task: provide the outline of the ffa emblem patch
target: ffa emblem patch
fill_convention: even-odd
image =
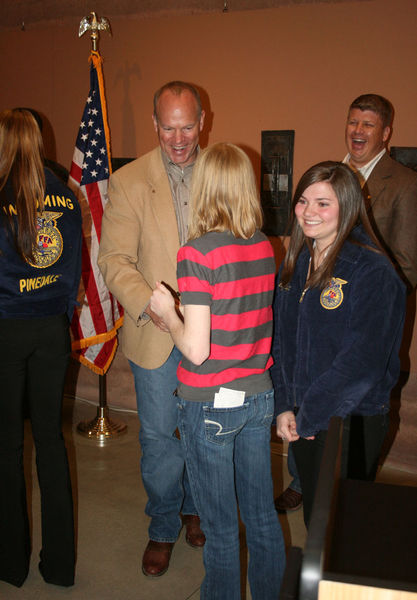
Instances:
[[[56,223],[63,213],[45,211],[37,216],[37,242],[33,252],[34,261],[26,260],[32,267],[39,268],[45,268],[50,266],[57,262],[62,253],[63,247],[63,241],[62,236],[58,228]]]
[[[342,285],[348,282],[344,280],[339,278],[332,278],[330,282],[322,292],[320,296],[320,303],[323,308],[330,310],[337,308],[342,304],[344,296],[342,289]]]

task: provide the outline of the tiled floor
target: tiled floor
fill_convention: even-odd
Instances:
[[[40,520],[39,497],[29,425],[26,434],[25,463],[29,484],[29,502],[32,512],[33,546],[31,570],[22,588],[18,589],[0,581],[0,598],[6,600],[48,600],[63,598],[80,600],[199,600],[199,584],[203,577],[202,552],[189,547],[181,534],[173,553],[169,570],[163,577],[152,580],[141,573],[141,557],[147,541],[148,518],[144,514],[146,499],[139,475],[138,421],[135,414],[126,412],[111,412],[111,419],[125,422],[128,426],[127,433],[108,442],[102,448],[94,441],[79,435],[75,428],[79,422],[96,417],[96,408],[84,402],[67,398],[64,405],[64,426],[72,473],[77,515],[78,551],[76,582],[73,588],[62,588],[44,583],[37,569],[38,556],[40,547]],[[286,543],[302,546],[306,538],[301,509],[291,514],[280,516]],[[288,483],[285,457],[281,456],[285,450],[280,444],[272,444],[273,471],[277,495]],[[417,485],[417,478],[397,471],[382,470],[381,478],[385,481]],[[250,600],[250,593],[242,589],[242,600]],[[246,552],[243,546],[242,553],[243,571],[246,563]]]

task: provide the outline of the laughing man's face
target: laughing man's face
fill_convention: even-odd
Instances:
[[[173,93],[169,90],[165,90],[159,99],[157,108],[158,112],[157,117],[153,116],[154,127],[158,135],[161,148],[167,154],[171,161],[183,168],[195,161],[197,153],[197,148],[199,140],[199,136],[204,124],[204,110],[199,115],[197,101],[189,90],[184,90],[181,94],[177,95]]]
[[[350,161],[354,167],[359,168],[364,166],[374,158],[384,147],[390,133],[390,127],[383,127],[381,116],[370,110],[363,111],[358,108],[352,108],[349,113],[346,125],[345,136],[346,145],[351,157]]]

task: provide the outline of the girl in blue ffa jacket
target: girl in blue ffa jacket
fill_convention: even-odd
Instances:
[[[344,446],[342,461],[347,467],[347,476],[359,479],[371,479],[375,477],[381,447],[387,431],[390,393],[398,378],[400,367],[398,354],[401,341],[405,309],[405,288],[390,262],[379,246],[368,220],[360,186],[356,176],[346,165],[335,162],[324,162],[310,168],[302,177],[295,192],[292,208],[292,227],[289,248],[278,276],[274,306],[275,328],[273,342],[274,365],[271,370],[275,391],[277,418],[277,434],[291,443],[301,481],[305,523],[309,523],[322,452],[330,419],[334,415],[344,418],[349,442]]]
[[[43,155],[41,132],[32,114],[22,108],[0,112],[0,482],[0,579],[21,587],[28,574],[30,555],[30,541],[23,466],[24,400],[27,399],[36,453],[36,461],[41,497],[42,525],[42,546],[39,569],[46,582],[64,586],[73,585],[75,557],[72,495],[66,450],[61,429],[61,408],[65,376],[70,354],[69,322],[75,305],[81,268],[81,212],[74,194],[43,166]]]

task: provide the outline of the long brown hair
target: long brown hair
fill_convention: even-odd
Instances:
[[[367,215],[361,187],[357,177],[348,166],[340,162],[326,161],[313,166],[304,173],[297,186],[292,203],[290,228],[291,226],[291,236],[288,250],[284,260],[280,283],[283,287],[291,281],[299,255],[305,244],[309,248],[311,259],[310,275],[307,283],[309,287],[325,287],[333,275],[334,267],[341,248],[347,239],[357,244],[362,245],[351,235],[352,231],[357,224],[361,224],[375,246],[366,246],[370,249],[379,252],[383,251],[373,232]],[[315,269],[314,260],[314,240],[305,236],[295,216],[295,207],[300,198],[308,187],[316,182],[326,182],[331,185],[339,202],[339,212],[337,233],[335,239],[329,248],[325,258],[319,267]]]
[[[224,231],[228,230],[237,238],[250,239],[262,225],[262,214],[252,165],[246,153],[235,145],[230,143],[221,142],[213,145],[200,152],[193,170],[190,195],[189,239],[194,239],[210,231]]]
[[[37,214],[38,210],[42,211],[45,192],[45,178],[43,162],[43,143],[40,129],[33,115],[27,110],[19,108],[0,112],[0,208],[7,218],[6,222],[14,235],[16,246],[19,253],[23,258],[33,260],[33,252],[37,239]],[[9,180],[13,191],[13,202],[16,213],[17,227],[14,222],[13,215],[9,205],[10,198],[4,189]]]

